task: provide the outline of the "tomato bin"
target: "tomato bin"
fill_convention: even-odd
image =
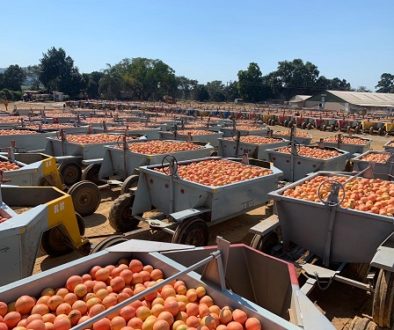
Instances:
[[[210,157],[179,162],[172,155],[164,158],[160,164],[139,167],[140,174],[136,191],[121,195],[113,204],[110,211],[109,220],[113,228],[118,232],[125,232],[136,229],[140,221],[144,221],[152,227],[170,234],[174,243],[190,243],[196,245],[206,245],[209,236],[208,227],[217,223],[228,220],[265,204],[268,200],[267,194],[276,188],[278,180],[282,172],[268,163],[264,163],[260,166],[243,164],[240,160],[223,159],[218,157]],[[164,220],[144,218],[144,213],[153,210],[161,213]]]
[[[36,131],[16,129],[0,129],[0,149],[5,150],[12,145],[19,152],[40,152],[44,151],[47,142],[47,138],[56,136],[56,132],[42,133],[37,133]]]
[[[40,249],[40,242],[45,252],[51,256],[57,256],[68,253],[75,249],[88,252],[88,241],[82,237],[85,228],[83,220],[74,210],[72,201],[69,195],[54,187],[24,187],[1,185],[0,190],[0,260],[4,266],[1,270],[0,285],[31,275],[35,261]]]
[[[348,160],[348,152],[334,148],[328,147],[323,148],[318,146],[306,146],[291,144],[293,145],[268,150],[270,159],[276,167],[283,171],[285,180],[290,181],[295,181],[304,177],[309,173],[315,172],[320,170],[343,171]]]
[[[205,157],[210,155],[214,152],[214,148],[210,145],[182,141],[168,140],[159,141],[157,140],[147,141],[135,140],[128,143],[125,140],[122,146],[106,146],[103,161],[99,164],[92,164],[86,170],[88,179],[98,184],[121,185],[121,193],[127,193],[132,188],[137,187],[139,175],[137,171],[139,166],[155,164],[161,164],[164,158],[169,155],[175,156],[179,160],[185,160]]]
[[[255,124],[252,123],[248,124],[236,124],[232,126],[234,127],[224,127],[220,128],[220,131],[223,132],[223,136],[226,137],[230,137],[236,135],[238,131],[242,135],[240,136],[249,135],[263,135],[263,136],[267,135],[268,129],[264,124],[258,125],[260,124]]]
[[[183,130],[168,131],[164,131],[160,132],[161,138],[165,140],[171,139],[183,141],[195,142],[204,143],[208,143],[216,148],[219,144],[218,139],[223,136],[223,132],[216,132],[200,129],[181,129]]]
[[[384,150],[388,152],[394,153],[394,140],[390,140],[392,141],[388,141],[384,146]]]
[[[274,138],[254,135],[250,135],[244,136],[236,135],[238,136],[227,138],[219,139],[219,155],[225,157],[238,157],[242,156],[246,153],[249,157],[265,161],[269,161],[269,155],[267,151],[269,149],[288,145],[289,141],[282,138]]]
[[[144,136],[148,139],[160,139],[160,128],[147,122],[145,124],[141,122],[128,122],[122,125],[115,125],[107,124],[103,121],[102,127],[93,127],[93,132],[98,133],[108,133],[125,134],[129,136]]]
[[[387,178],[389,176],[394,176],[394,154],[386,151],[368,151],[352,159],[352,161],[356,170],[360,171],[370,167],[375,177]]]
[[[272,137],[286,139],[291,141],[293,138],[294,142],[294,143],[306,145],[310,144],[312,140],[312,136],[306,132],[305,132],[301,130],[294,130],[294,133],[291,132],[291,129],[284,131],[273,131],[272,133]]]
[[[393,233],[394,217],[394,182],[377,178],[370,178],[368,171],[364,170],[353,175],[335,172],[318,172],[268,194],[275,201],[276,214],[262,221],[250,230],[255,234],[251,246],[280,257],[288,256],[309,255],[305,262],[301,267],[306,278],[305,292],[309,292],[316,287],[327,289],[334,280],[359,288],[373,295],[372,311],[373,319],[380,327],[388,327],[392,326],[394,285],[394,237]]]
[[[322,145],[328,147],[333,147],[349,152],[349,156],[356,154],[361,154],[367,151],[371,148],[371,139],[364,138],[356,136],[338,134],[338,135],[330,137],[325,138],[321,140]]]
[[[198,327],[205,324],[213,329],[221,323],[232,329],[255,329],[278,330],[317,329],[326,330],[335,328],[299,288],[294,267],[288,263],[263,254],[242,244],[231,245],[225,241],[218,238],[218,246],[201,249],[186,245],[136,240],[131,240],[16,282],[0,287],[0,299],[4,305],[15,301],[18,310],[30,310],[27,315],[39,308],[30,304],[32,298],[46,300],[40,297],[49,287],[66,292],[67,288],[77,290],[86,286],[80,282],[89,275],[92,279],[99,278],[108,269],[124,270],[122,274],[130,273],[135,277],[144,275],[149,280],[146,285],[140,283],[134,284],[128,279],[122,281],[122,276],[112,276],[110,282],[120,282],[111,295],[119,298],[105,308],[97,308],[105,305],[99,304],[95,307],[89,302],[89,318],[87,311],[76,313],[78,317],[55,318],[50,321],[57,325],[66,322],[66,328],[77,330],[89,328],[97,329],[100,324],[115,323],[126,325],[138,324],[145,329],[151,324],[150,328],[157,329],[163,320],[167,323],[164,328],[172,328],[177,319],[179,325]],[[156,297],[157,304],[163,300],[163,309],[152,307],[152,316],[149,308],[144,305],[145,300],[151,305]],[[79,292],[80,298],[74,303],[76,307],[86,303],[80,302],[92,291],[92,287],[84,292]],[[9,323],[15,321],[12,317],[5,317]],[[190,305],[183,310],[179,310],[184,304]],[[20,304],[26,300],[28,306]],[[134,288],[132,294],[128,287]]]

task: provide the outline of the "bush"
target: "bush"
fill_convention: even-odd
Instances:
[[[21,100],[22,94],[22,92],[20,91],[15,91],[7,89],[2,89],[0,92],[0,100],[16,101]]]

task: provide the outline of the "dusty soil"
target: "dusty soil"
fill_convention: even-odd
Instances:
[[[337,329],[347,329],[353,317],[357,315],[370,314],[370,309],[371,297],[360,290],[352,287],[337,283],[333,283],[328,290],[314,293],[311,297],[333,323]],[[265,217],[265,208],[261,207],[224,223],[211,227],[210,232],[210,244],[214,244],[216,236],[221,236],[232,242],[241,242],[249,244],[252,236],[249,232],[249,228],[255,225]],[[108,222],[108,214],[114,199],[119,195],[116,191],[102,191],[103,200],[100,206],[96,213],[85,218],[86,230],[86,236],[91,239],[92,244],[96,244],[106,236],[115,233]],[[75,259],[82,256],[75,252],[59,258],[51,258],[45,255],[39,256],[36,261],[34,272],[39,272]],[[17,103],[18,108],[24,108],[42,109],[44,105],[48,109],[62,109],[62,103],[32,103],[27,105],[26,103]],[[376,150],[381,150],[386,142],[391,138],[387,137],[362,135],[373,139],[372,148]],[[334,135],[336,133],[323,132],[316,130],[311,130],[310,133],[315,141],[328,136]],[[9,110],[13,109],[13,105],[9,105]],[[273,129],[284,129],[278,126]]]

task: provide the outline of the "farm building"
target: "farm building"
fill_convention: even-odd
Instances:
[[[305,101],[305,107],[310,108],[319,108],[327,110],[354,112],[393,111],[394,111],[394,94],[386,93],[363,92],[327,90],[327,91],[314,95]]]
[[[295,95],[295,96],[291,98],[288,102],[289,106],[293,108],[300,108],[305,107],[305,101],[310,98],[311,98],[311,95]]]

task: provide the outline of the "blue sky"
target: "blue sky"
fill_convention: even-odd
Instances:
[[[105,68],[106,63],[114,64],[126,57],[144,57],[161,59],[172,67],[178,74],[204,82],[218,79],[225,82],[236,79],[238,70],[246,68],[249,62],[257,62],[265,75],[275,69],[278,61],[299,58],[310,61],[317,65],[321,73],[330,78],[336,76],[347,79],[355,87],[363,85],[373,89],[382,72],[394,73],[394,0],[361,1],[347,0],[314,1],[288,0],[265,1],[261,0],[197,0],[140,1],[128,0],[2,0],[0,14],[0,67],[16,64],[24,66],[37,63],[45,51],[52,46],[63,47],[74,60],[82,73]]]

